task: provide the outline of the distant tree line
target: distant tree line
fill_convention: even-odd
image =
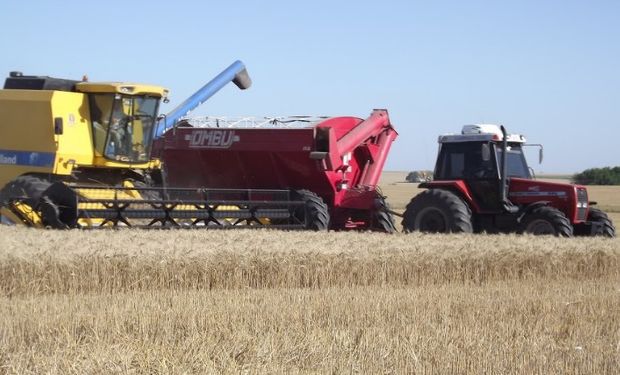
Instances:
[[[620,185],[620,165],[615,167],[593,168],[584,170],[583,172],[575,174],[572,178],[574,182],[578,184],[589,185]]]

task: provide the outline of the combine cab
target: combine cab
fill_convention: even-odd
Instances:
[[[171,186],[200,187],[249,191],[261,196],[266,204],[280,199],[268,192],[275,190],[295,205],[305,207],[305,212],[291,206],[291,216],[256,220],[252,217],[254,223],[289,226],[302,225],[309,229],[341,229],[354,228],[393,232],[394,224],[383,197],[377,189],[377,183],[391,145],[397,134],[390,123],[387,110],[376,110],[366,119],[351,117],[318,118],[304,117],[266,119],[261,123],[257,120],[208,118],[181,122],[163,134],[158,151],[164,164],[165,182]]]
[[[404,214],[403,226],[406,231],[441,232],[512,232],[536,234],[546,234],[568,237],[575,235],[599,235],[615,237],[615,229],[607,214],[592,206],[596,203],[588,201],[588,192],[584,186],[538,181],[533,178],[532,170],[528,167],[524,155],[525,138],[520,135],[507,135],[504,126],[486,125],[466,125],[460,135],[445,135],[439,137],[440,150],[435,168],[434,181],[422,183],[420,187],[428,189],[412,199]],[[542,162],[542,145],[539,158]]]

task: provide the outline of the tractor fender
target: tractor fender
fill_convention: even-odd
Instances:
[[[450,180],[448,181],[439,181],[423,182],[418,185],[419,188],[430,189],[441,189],[449,191],[457,195],[470,207],[472,211],[476,213],[480,212],[480,208],[472,196],[467,186],[463,180]]]
[[[544,206],[547,206],[552,202],[548,201],[538,201],[527,205],[527,206],[522,207],[518,214],[517,221],[518,222],[520,223],[525,215],[526,215],[536,208]]]

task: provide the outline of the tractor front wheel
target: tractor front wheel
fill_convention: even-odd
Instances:
[[[519,232],[521,233],[537,235],[552,235],[560,237],[573,237],[573,228],[570,222],[563,212],[553,207],[547,206],[542,206],[533,209],[523,217]]]
[[[417,231],[435,233],[471,233],[473,230],[471,219],[472,214],[468,205],[457,195],[449,191],[441,189],[429,189],[419,194],[410,201],[406,208],[402,223],[404,231],[408,232]]]
[[[587,220],[593,222],[601,223],[602,227],[593,235],[598,236],[615,237],[616,233],[615,228],[612,222],[609,218],[607,214],[601,210],[596,208],[590,208],[589,211]]]

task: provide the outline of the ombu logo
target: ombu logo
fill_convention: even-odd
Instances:
[[[204,130],[194,130],[189,134],[185,136],[185,140],[189,142],[189,146],[195,148],[228,148],[235,142],[239,141],[239,136],[235,134],[234,130]]]

